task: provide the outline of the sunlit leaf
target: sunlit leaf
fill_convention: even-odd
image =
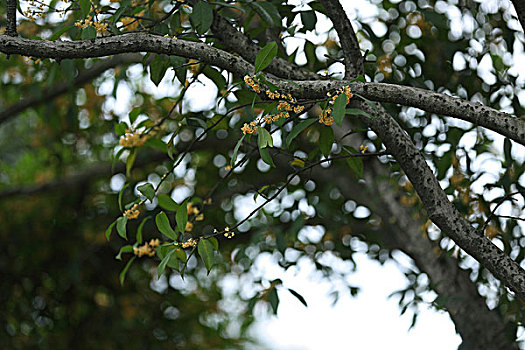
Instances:
[[[206,239],[200,239],[198,243],[198,251],[199,255],[203,261],[208,272],[209,275],[209,273],[212,268],[214,264],[214,247],[213,243]]]
[[[155,190],[152,184],[148,183],[142,185],[137,187],[137,190],[148,199],[152,202],[155,196]]]
[[[120,216],[116,221],[116,226],[118,234],[123,238],[127,240],[126,229],[127,221],[128,221],[127,217],[123,216]]]
[[[286,139],[286,144],[287,148],[289,148],[292,141],[304,130],[308,127],[318,121],[315,119],[306,119],[294,126],[288,135]]]
[[[156,215],[155,222],[156,220],[156,225],[159,231],[170,239],[175,240],[178,238],[178,234],[173,230],[170,224],[169,220],[167,216],[164,212],[161,212]]]
[[[270,64],[277,53],[277,44],[274,42],[270,42],[272,43],[269,43],[264,47],[260,50],[256,57],[255,64],[255,73],[256,73],[263,70]]]

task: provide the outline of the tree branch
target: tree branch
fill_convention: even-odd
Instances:
[[[30,56],[61,59],[66,58],[80,58],[97,57],[128,52],[139,52],[144,51],[199,59],[203,62],[223,68],[241,76],[253,73],[253,65],[234,55],[199,42],[191,42],[166,38],[154,35],[138,33],[130,33],[119,36],[74,42],[33,40],[16,37],[16,38],[0,35],[0,51],[9,54],[18,54]],[[325,98],[327,93],[345,85],[350,85],[354,91],[369,99],[381,102],[387,102],[416,107],[428,112],[447,115],[457,118],[482,126],[499,133],[525,146],[525,121],[488,107],[471,102],[430,91],[416,88],[390,84],[350,82],[346,81],[305,81],[289,82],[281,80],[272,80],[277,86],[299,98]]]
[[[238,52],[247,62],[254,63],[257,55],[261,48],[250,40],[246,35],[240,32],[215,11],[211,29],[215,36],[232,52]],[[295,65],[277,56],[265,70],[278,77],[297,80],[315,80],[320,79],[320,76],[313,72]]]
[[[422,201],[430,219],[461,248],[472,256],[522,299],[525,299],[525,271],[513,260],[497,247],[486,237],[478,235],[476,229],[467,222],[448,199],[435,176],[423,157],[414,145],[406,133],[393,118],[388,115],[381,106],[378,112],[364,102],[353,101],[357,107],[368,112],[374,118],[360,117],[378,135],[389,151],[396,159],[413,185]]]
[[[17,9],[17,0],[6,0],[6,29],[5,34],[9,36],[16,37],[17,35],[16,15]]]
[[[516,11],[517,15],[522,27],[522,30],[525,31],[525,1],[521,0],[512,0],[512,2]]]
[[[427,112],[450,116],[490,129],[525,146],[525,120],[477,103],[465,100],[440,93],[423,89],[393,84],[352,82],[346,81],[335,81],[310,81],[286,82],[272,81],[285,91],[289,91],[298,98],[324,98],[327,92],[331,92],[344,85],[350,85],[352,91],[359,94],[368,99],[379,102],[386,102],[415,107]]]
[[[46,103],[67,92],[74,88],[80,87],[85,84],[94,79],[107,70],[123,64],[127,64],[138,63],[142,61],[143,56],[137,53],[138,54],[127,54],[119,55],[109,59],[98,62],[88,69],[80,72],[76,78],[71,82],[66,82],[57,84],[47,89],[43,90],[41,94],[35,93],[31,96],[24,98],[19,101],[8,106],[4,110],[0,110],[0,125],[28,108],[33,108],[43,103]]]
[[[345,79],[350,79],[363,74],[364,70],[364,62],[354,30],[343,8],[338,0],[320,0],[326,11],[326,13],[332,22],[339,38],[345,59],[344,58],[345,72]]]
[[[34,40],[17,37],[11,37],[4,35],[0,35],[0,52],[7,54],[17,54],[27,56],[43,58],[65,59],[103,57],[122,53],[137,52],[147,52],[170,55],[174,55],[191,58],[197,58],[206,63],[226,69],[233,73],[241,76],[254,71],[253,66],[241,58],[200,42],[193,42],[168,38],[162,36],[142,33],[127,33],[120,35],[89,40],[73,41],[56,41]]]

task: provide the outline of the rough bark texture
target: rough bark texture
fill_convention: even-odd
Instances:
[[[352,26],[343,8],[338,0],[320,0],[325,9],[327,15],[331,20],[338,35],[344,55],[345,75],[345,79],[350,79],[363,74],[364,70],[364,59],[361,53],[359,45]]]
[[[13,37],[17,36],[16,16],[17,6],[17,0],[6,0],[6,29],[5,34],[9,36],[13,36]]]

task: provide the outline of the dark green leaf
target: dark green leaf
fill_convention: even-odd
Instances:
[[[504,141],[504,153],[505,161],[504,163],[507,168],[511,167],[512,163],[513,163],[512,156],[511,152],[512,144],[509,138],[505,138]]]
[[[294,296],[306,307],[308,306],[306,301],[303,296],[296,292],[295,290],[288,288],[288,291]]]
[[[177,227],[180,232],[184,234],[188,218],[187,209],[187,204],[189,200],[190,199],[186,199],[177,209],[176,213],[176,217]]]
[[[226,80],[222,74],[217,70],[209,66],[206,66],[203,71],[204,75],[214,82],[212,83],[214,83],[217,87],[220,92],[226,88]]]
[[[272,167],[276,167],[269,153],[268,148],[259,148],[260,156],[261,154],[261,159],[266,163]]]
[[[137,230],[136,239],[137,243],[141,244],[142,242],[142,237],[143,227],[146,222],[147,221],[152,217],[148,216],[143,219]]]
[[[334,141],[334,133],[331,127],[329,126],[325,126],[321,129],[319,141],[319,146],[322,154],[326,157],[328,157],[331,151],[332,145]]]
[[[362,115],[371,119],[373,119],[373,116],[366,112],[360,109],[352,108],[347,108],[345,112],[346,114],[355,115]]]
[[[126,130],[130,128],[129,127],[125,122],[121,122],[117,124],[116,124],[114,128],[115,132],[115,134],[119,137],[124,135]]]
[[[117,221],[116,219],[115,221],[110,224],[106,230],[105,235],[107,240],[109,240],[113,227],[116,225]]]
[[[272,27],[280,27],[282,21],[279,12],[276,7],[272,4],[266,1],[255,1],[248,3],[261,18],[265,22]]]
[[[332,116],[337,125],[341,126],[342,121],[345,114],[345,110],[347,103],[347,96],[343,93],[336,98],[336,99],[333,106],[332,112]]]
[[[193,11],[190,17],[190,19],[197,33],[201,35],[205,34],[210,28],[213,21],[213,10],[211,6],[207,2],[203,1],[199,1],[193,8]]]
[[[82,30],[81,39],[84,40],[89,40],[94,39],[97,37],[97,33],[95,28],[91,26],[89,26]]]
[[[173,240],[175,240],[178,238],[178,234],[172,229],[168,218],[166,214],[163,212],[161,212],[157,214],[155,219],[157,227],[162,234]]]
[[[286,144],[287,148],[289,148],[292,141],[304,130],[308,127],[313,124],[318,120],[315,119],[308,119],[302,121],[293,127],[286,139]]]
[[[257,55],[255,62],[255,73],[256,73],[263,70],[270,64],[277,53],[277,45],[275,42],[271,42],[261,49]]]
[[[169,195],[162,193],[157,196],[158,203],[160,207],[168,211],[176,211],[178,207],[178,205]]]
[[[133,246],[131,245],[126,245],[122,247],[121,248],[119,252],[116,257],[117,260],[121,260],[121,255],[124,253],[128,253],[133,252]]]
[[[133,262],[136,258],[136,256],[133,256],[128,262],[124,268],[121,272],[119,276],[119,278],[121,285],[123,285],[125,278],[127,272]]]
[[[127,217],[123,216],[120,216],[116,221],[116,226],[118,234],[123,238],[127,240],[126,227],[127,221],[128,221]]]
[[[151,62],[149,66],[150,70],[150,78],[155,85],[158,86],[162,80],[168,68],[170,63],[168,59],[167,59],[165,55],[159,55],[157,54]]]
[[[198,243],[198,251],[199,255],[203,261],[208,272],[209,275],[209,273],[214,264],[214,249],[213,245],[209,240],[205,239],[200,239]]]
[[[213,248],[218,251],[219,247],[219,243],[217,239],[215,237],[211,237],[207,240],[211,242],[209,243],[212,243]]]
[[[130,184],[125,184],[121,190],[120,191],[118,197],[118,202],[119,208],[121,212],[123,211],[122,206],[122,197],[125,190],[129,185]]]
[[[137,149],[135,148],[133,148],[130,152],[126,160],[126,176],[129,177],[130,175],[131,170],[135,161],[137,153]]]
[[[165,269],[165,268],[169,261],[171,257],[175,252],[176,251],[175,249],[171,249],[164,257],[158,266],[158,277],[159,279],[162,275]]]
[[[153,202],[153,198],[155,197],[155,190],[152,184],[148,183],[142,185],[137,187],[137,190],[148,199]]]
[[[315,12],[310,10],[311,11],[305,11],[301,12],[301,20],[306,30],[314,30],[316,24],[317,18],[315,14]]]
[[[237,143],[234,148],[233,154],[231,159],[230,166],[233,168],[235,164],[238,152],[239,149],[246,135],[247,134],[243,134],[243,135],[239,141]]]
[[[132,125],[137,118],[140,115],[141,111],[139,108],[135,108],[130,112],[128,116],[130,120],[130,122]]]
[[[270,304],[272,308],[274,314],[278,314],[277,313],[279,302],[279,298],[277,292],[278,291],[274,288],[272,288],[268,293],[268,301]]]
[[[81,15],[82,17],[86,17],[90,12],[91,8],[91,4],[90,0],[80,0],[79,3],[79,4],[81,11]]]

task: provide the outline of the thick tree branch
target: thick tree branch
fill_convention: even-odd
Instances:
[[[147,52],[170,55],[174,55],[191,58],[196,58],[208,64],[221,67],[241,76],[253,73],[253,66],[241,58],[200,42],[193,42],[168,38],[156,35],[141,33],[127,33],[122,35],[81,41],[46,41],[34,40],[17,37],[15,38],[0,34],[0,52],[7,54],[18,54],[32,57],[62,59],[85,58],[101,57],[130,52]]]
[[[517,15],[522,27],[522,30],[525,31],[525,1],[521,0],[512,0],[512,2],[516,11]]]
[[[414,145],[406,133],[392,117],[388,116],[381,106],[378,112],[364,102],[354,101],[355,106],[366,111],[374,117],[372,118],[361,117],[381,139],[389,151],[396,159],[413,185],[423,203],[429,217],[435,224],[461,248],[472,256],[522,299],[525,300],[525,271],[513,260],[497,247],[487,238],[478,234],[476,229],[467,222],[448,199],[435,176],[423,157]]]
[[[39,57],[48,57],[57,59],[98,57],[127,52],[139,52],[143,51],[194,58],[209,64],[221,67],[241,76],[253,73],[253,65],[234,55],[199,42],[191,42],[166,38],[160,36],[137,33],[132,33],[119,36],[90,40],[70,42],[56,41],[43,41],[9,37],[4,35],[0,35],[0,51],[9,54],[18,54]],[[391,84],[367,83],[340,81],[303,81],[291,82],[274,80],[273,82],[285,91],[290,92],[299,98],[325,98],[327,92],[332,91],[343,85],[350,84],[353,90],[367,98],[381,102],[387,102],[416,107],[428,112],[447,115],[467,121],[482,126],[499,133],[525,146],[525,121],[488,107],[439,93],[421,89]]]
[[[378,162],[370,162],[366,167],[365,175],[368,203],[364,204],[374,213],[381,217],[383,225],[392,227],[398,248],[414,259],[416,266],[427,274],[431,282],[432,287],[440,297],[444,306],[454,321],[457,331],[461,336],[465,347],[471,349],[518,349],[517,345],[508,335],[516,331],[496,312],[489,310],[484,299],[480,296],[474,283],[470,280],[469,272],[459,268],[456,260],[444,253],[436,254],[436,247],[440,250],[438,244],[422,236],[423,219],[421,215],[416,216],[412,208],[401,205],[397,196],[388,181],[377,181],[378,178],[388,178],[384,166]],[[345,185],[341,182],[342,194],[349,193],[344,190]],[[381,200],[372,200],[379,197]]]
[[[373,101],[394,103],[418,108],[427,112],[454,117],[490,129],[525,146],[525,119],[519,118],[475,102],[468,101],[440,93],[423,89],[392,84],[376,83],[367,83],[343,81],[335,81],[304,81],[291,83],[287,82],[277,82],[284,91],[290,91],[298,97],[313,98],[324,98],[327,92],[333,91],[343,85],[350,85],[353,91]]]
[[[345,59],[344,58],[345,72],[345,79],[350,79],[363,74],[364,70],[364,60],[360,50],[358,42],[352,26],[343,8],[338,0],[320,0],[326,11],[326,13],[332,22],[339,38]]]
[[[123,54],[98,62],[88,69],[80,72],[76,78],[73,81],[69,82],[60,83],[42,91],[41,93],[35,92],[32,96],[24,98],[19,101],[8,106],[4,110],[0,110],[0,124],[2,124],[28,108],[33,108],[43,103],[46,103],[63,94],[68,92],[73,88],[78,88],[94,79],[107,70],[123,64],[141,63],[143,56],[139,54]]]
[[[214,34],[220,41],[224,45],[232,52],[236,52],[248,62],[254,63],[257,55],[261,48],[250,40],[247,36],[239,31],[225,19],[216,12],[211,29]],[[313,72],[295,65],[277,56],[265,70],[278,77],[296,80],[316,80],[321,77]]]
[[[5,34],[13,37],[17,36],[16,16],[17,6],[17,0],[6,0],[6,29]]]

